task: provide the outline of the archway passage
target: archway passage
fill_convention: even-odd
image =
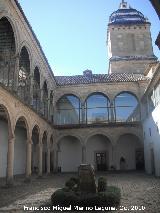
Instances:
[[[29,78],[30,74],[30,63],[29,54],[25,46],[23,47],[22,47],[20,55],[19,64],[19,68],[18,85],[18,94],[20,98],[24,101],[29,104],[30,102],[30,76]]]
[[[79,139],[73,136],[65,136],[58,142],[59,146],[58,159],[58,167],[60,167],[62,172],[77,172],[78,170],[79,165],[82,163],[82,147],[80,142]]]
[[[7,162],[8,143],[9,135],[9,123],[7,122],[11,122],[8,119],[7,111],[6,110],[4,106],[2,105],[0,105],[0,177],[4,177],[6,176]]]
[[[90,137],[87,142],[86,147],[86,162],[89,164],[93,165],[94,169],[98,171],[105,171],[109,169],[111,164],[112,159],[112,148],[110,140],[104,135],[98,134],[95,135]]]
[[[14,175],[23,174],[25,174],[26,168],[26,153],[27,141],[28,129],[27,125],[26,120],[24,117],[20,117],[17,122],[15,128],[15,137],[14,154]]]
[[[39,156],[39,130],[38,126],[35,126],[32,131],[32,162],[31,167],[32,173],[36,173],[37,175],[39,168],[38,170]]]
[[[15,54],[16,50],[15,45],[15,39],[13,30],[11,25],[7,18],[4,17],[0,19],[0,82],[7,86],[11,87],[14,86],[15,64]]]
[[[124,170],[135,170],[135,169],[139,170],[143,170],[144,168],[144,157],[143,146],[139,138],[136,136],[132,134],[125,134],[119,137],[117,145],[116,147],[117,153],[116,152],[117,164],[117,169]]]
[[[42,171],[43,173],[47,173],[47,132],[45,131],[43,135],[42,142]]]

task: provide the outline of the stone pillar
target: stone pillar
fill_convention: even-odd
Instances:
[[[41,178],[42,175],[42,145],[39,140],[39,164],[38,168],[39,166],[38,174]]]
[[[13,176],[14,160],[14,145],[15,139],[16,138],[12,137],[8,139],[8,147],[7,160],[7,164],[6,179],[6,184],[8,185],[12,185],[13,183]]]
[[[27,141],[27,147],[26,162],[26,179],[29,179],[31,175],[31,162],[32,158],[31,160],[32,152],[32,141],[33,140],[29,139]]]
[[[110,104],[110,114],[111,112],[110,116],[111,122],[115,122],[115,110],[114,101],[111,101]]]
[[[83,102],[81,105],[82,111],[81,112],[82,120],[82,124],[85,124],[86,123],[85,114],[85,104]]]
[[[82,163],[85,164],[86,162],[86,146],[83,146],[82,149]]]

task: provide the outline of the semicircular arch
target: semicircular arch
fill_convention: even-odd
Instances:
[[[2,18],[6,18],[10,24],[12,28],[14,36],[15,42],[15,54],[18,54],[19,42],[18,43],[19,39],[19,34],[18,29],[16,25],[16,22],[14,18],[8,14],[7,14],[4,12],[3,11],[0,15],[0,21]]]
[[[99,130],[92,132],[89,134],[88,135],[86,139],[85,140],[85,146],[89,140],[90,139],[95,136],[97,135],[101,135],[105,137],[109,140],[112,145],[113,145],[111,135],[110,135],[104,131],[100,131]]]
[[[114,101],[116,98],[117,97],[120,95],[124,93],[126,93],[133,96],[137,101],[139,103],[140,100],[139,99],[135,93],[131,91],[126,90],[122,91],[121,91],[117,93],[116,93],[113,99]]]

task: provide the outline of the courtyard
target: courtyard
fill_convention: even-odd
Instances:
[[[53,174],[55,175],[46,176],[39,178],[33,176],[29,184],[24,182],[24,176],[15,177],[15,182],[13,187],[7,188],[5,186],[5,179],[0,179],[0,213],[11,213],[32,212],[36,211],[24,211],[24,207],[38,207],[49,202],[51,194],[57,189],[63,187],[66,180],[70,177],[76,174]],[[107,179],[108,185],[113,185],[118,186],[121,190],[122,197],[121,202],[120,210],[113,212],[135,212],[156,213],[160,212],[160,179],[153,176],[149,176],[142,172],[113,173],[109,173],[100,173],[96,174],[96,179],[100,176],[105,176]],[[126,211],[125,208],[130,209],[129,211]],[[140,209],[145,208],[144,212]],[[133,210],[139,208],[137,211]],[[48,212],[46,211],[40,211],[43,212]]]

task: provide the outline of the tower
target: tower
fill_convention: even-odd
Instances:
[[[145,18],[143,14],[137,10],[130,7],[127,2],[123,0],[120,4],[119,9],[111,14],[109,19],[108,30],[107,42],[108,46],[109,64],[109,73],[139,73],[143,74],[148,64],[156,61],[157,59],[153,52],[151,35],[150,30],[150,23],[147,18]]]

